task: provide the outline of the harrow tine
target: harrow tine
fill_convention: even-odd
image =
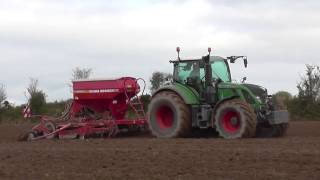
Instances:
[[[72,125],[73,124],[69,123],[56,130],[52,132],[42,136],[36,137],[32,139],[33,141],[43,139],[49,136],[54,135],[66,129]]]

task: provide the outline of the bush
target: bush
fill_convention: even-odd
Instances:
[[[320,103],[313,103],[309,101],[305,100],[302,100],[297,97],[294,97],[293,99],[288,102],[288,110],[292,118],[298,120],[302,120],[306,119],[311,120],[320,120]]]
[[[279,110],[283,110],[288,109],[288,104],[291,99],[292,99],[292,95],[289,92],[285,91],[280,91],[275,94],[274,94],[272,98],[273,98],[272,101],[274,102],[275,108]]]
[[[43,112],[45,115],[57,117],[60,116],[63,111],[64,111],[65,107],[65,106],[68,101],[56,101],[54,102],[50,102],[45,105],[43,109]]]
[[[16,106],[18,107],[11,106],[9,106],[5,108],[1,108],[0,111],[0,122],[12,122],[16,123],[21,121],[22,117],[22,106]]]
[[[29,102],[32,112],[35,115],[39,115],[43,113],[44,113],[44,107],[46,104],[46,100],[45,96],[47,96],[41,91],[37,92],[36,92],[30,97]]]
[[[288,103],[288,109],[290,113],[292,118],[297,119],[301,119],[320,120],[320,67],[315,65],[306,65],[306,72],[304,76],[303,76],[297,86],[299,92],[298,96],[295,97],[291,99]]]

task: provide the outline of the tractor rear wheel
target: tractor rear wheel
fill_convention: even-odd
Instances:
[[[154,136],[162,138],[184,137],[188,136],[191,130],[191,116],[190,107],[186,104],[184,102],[175,92],[165,91],[158,94],[154,96],[148,108],[148,122],[149,128]]]
[[[251,106],[247,103],[238,99],[231,99],[233,100],[228,100],[219,105],[215,113],[215,126],[220,136],[226,139],[246,138],[250,138],[255,136],[257,122],[255,113]]]

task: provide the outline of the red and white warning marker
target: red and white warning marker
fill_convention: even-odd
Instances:
[[[31,118],[32,115],[31,108],[29,105],[27,105],[23,108],[23,112],[22,113],[24,118]]]

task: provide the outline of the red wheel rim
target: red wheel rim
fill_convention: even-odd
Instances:
[[[241,127],[241,123],[239,114],[238,113],[233,111],[228,111],[230,112],[225,113],[225,115],[224,115],[222,120],[223,120],[222,124],[224,129],[228,132],[233,133],[237,132]]]
[[[160,128],[163,129],[167,129],[172,127],[174,119],[174,114],[171,108],[165,105],[163,105],[159,107],[156,112],[156,120],[159,125]]]

